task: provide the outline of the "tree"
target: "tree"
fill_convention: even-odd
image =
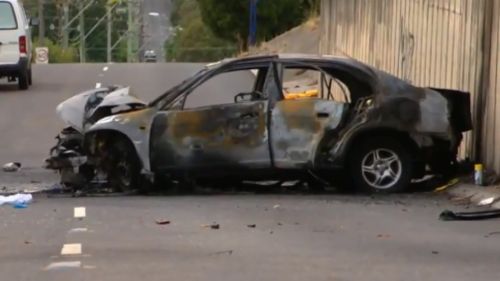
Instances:
[[[240,50],[246,50],[247,46],[249,30],[249,0],[233,0],[229,1],[211,0],[197,0],[199,4],[202,18],[204,23],[208,25],[215,35],[223,39],[238,43]],[[306,17],[309,16],[311,10],[317,7],[318,0],[259,0],[257,7],[257,19],[258,23],[257,34],[257,41],[269,40],[275,36],[282,33],[303,22]]]
[[[176,26],[176,32],[170,38],[166,44],[165,48],[166,52],[166,56],[169,61],[179,61],[202,62],[206,62],[219,60],[225,57],[232,56],[237,51],[234,42],[223,40],[214,35],[207,25],[202,22],[199,7],[196,0],[173,0],[173,9],[170,17],[172,25]]]

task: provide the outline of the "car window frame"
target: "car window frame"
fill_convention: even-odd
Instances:
[[[210,70],[194,81],[189,85],[183,89],[181,91],[174,99],[163,106],[160,110],[167,110],[170,106],[174,110],[184,110],[197,109],[195,108],[190,108],[186,109],[185,104],[188,96],[193,93],[194,90],[202,85],[209,80],[219,75],[226,73],[256,69],[259,69],[259,73],[255,79],[253,89],[258,85],[260,77],[259,76],[262,72],[266,74],[270,70],[271,62],[262,63],[261,61],[257,63],[241,64],[232,64],[230,63],[223,65],[216,69]],[[198,108],[207,107],[205,106],[200,106]],[[265,82],[261,81],[263,86]],[[206,105],[209,106],[217,106],[215,105]],[[264,81],[265,81],[266,77],[263,77]]]
[[[8,4],[6,5],[10,6],[14,21],[15,25],[15,27],[11,28],[4,28],[0,27],[0,30],[15,30],[19,29],[19,24],[17,16],[16,10],[13,5],[12,3],[5,1],[0,1],[0,4]]]
[[[280,65],[281,79],[280,84],[279,82],[280,87],[283,87],[284,72],[287,67],[294,66],[298,66],[295,68],[299,68],[303,67],[303,69],[310,70],[318,71],[321,75],[320,87],[321,89],[324,85],[330,88],[331,84],[326,80],[326,76],[333,78],[333,80],[345,87],[349,93],[347,96],[345,92],[343,92],[346,102],[345,103],[349,104],[352,102],[351,97],[351,92],[349,88],[344,81],[332,74],[327,71],[327,68],[309,62],[286,60],[279,60]],[[321,93],[321,97],[318,97],[318,99],[322,99],[329,100],[331,93],[330,91],[325,98],[323,93]],[[283,93],[281,93],[281,100],[285,100],[285,97]],[[334,98],[330,100],[335,101]]]

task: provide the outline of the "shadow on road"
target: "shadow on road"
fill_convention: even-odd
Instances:
[[[22,92],[19,89],[17,84],[2,84],[4,83],[0,84],[0,94],[15,94],[11,92]]]

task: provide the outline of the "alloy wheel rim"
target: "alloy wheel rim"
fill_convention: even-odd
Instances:
[[[362,174],[363,178],[367,184],[376,189],[385,190],[394,186],[399,180],[402,174],[402,163],[398,155],[393,151],[389,149],[382,149],[378,148],[370,151],[366,154],[361,163]]]

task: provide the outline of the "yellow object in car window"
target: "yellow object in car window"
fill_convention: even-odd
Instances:
[[[316,89],[311,89],[313,90],[308,90],[300,92],[291,93],[289,92],[285,92],[284,95],[286,100],[300,99],[311,98],[316,98],[318,97],[319,91]]]

